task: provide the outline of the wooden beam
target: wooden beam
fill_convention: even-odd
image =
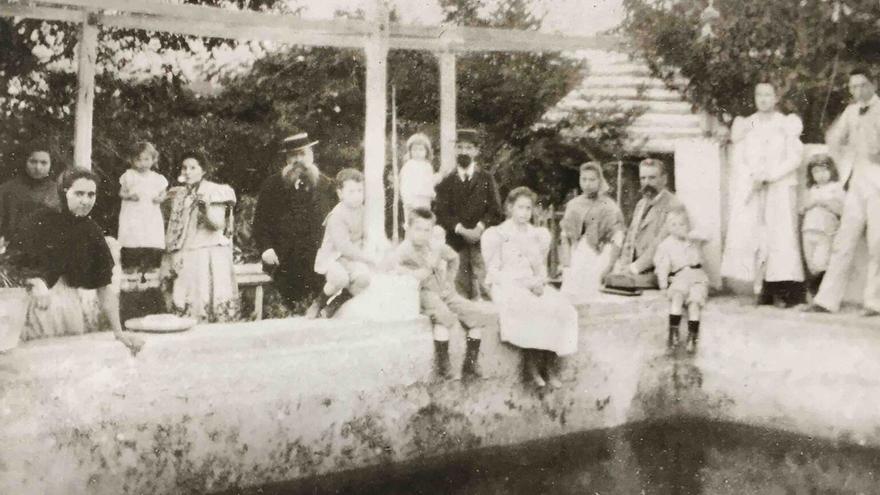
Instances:
[[[99,16],[99,23],[108,27],[127,29],[142,29],[147,31],[168,32],[178,34],[212,38],[233,39],[242,41],[251,40],[268,40],[306,46],[326,46],[342,48],[362,48],[368,37],[357,35],[342,35],[311,33],[281,28],[239,25],[234,26],[210,21],[196,21],[155,16],[145,16],[137,14],[105,14]]]
[[[83,15],[81,10],[50,7],[38,7],[4,3],[6,0],[0,0],[0,16],[7,17],[18,17],[39,20],[78,23],[82,22]]]
[[[108,11],[147,14],[169,18],[232,25],[241,25],[253,27],[279,28],[291,30],[317,32],[344,35],[367,35],[371,33],[371,25],[365,21],[349,19],[319,20],[307,20],[293,14],[270,12],[262,12],[178,3],[168,3],[146,0],[36,0],[41,3]]]
[[[24,6],[0,0],[0,15],[26,17],[38,19],[76,22],[75,11],[90,7],[104,10],[103,20],[108,26],[169,32],[186,35],[238,39],[265,39],[311,46],[361,47],[374,27],[372,22],[342,19],[323,21],[306,20],[290,14],[244,11],[195,5],[173,4],[127,0],[37,0],[38,6]],[[507,29],[448,26],[438,27],[391,25],[388,34],[389,49],[402,49],[440,51],[452,49],[458,52],[493,51],[516,52],[571,51],[586,49],[616,50],[624,45],[622,37],[610,35],[578,36]]]
[[[382,0],[367,0],[373,3],[370,17],[375,20],[376,30],[365,46],[366,60],[366,112],[364,142],[365,208],[364,222],[365,243],[369,252],[378,257],[384,254],[388,244],[388,240],[385,231],[385,204],[384,173],[386,161],[387,71],[388,35],[387,31],[389,14]]]
[[[74,164],[78,167],[91,169],[92,161],[93,114],[95,87],[95,75],[98,35],[97,18],[88,12],[82,12],[85,18],[80,28],[77,55],[78,64],[77,75],[77,97],[75,113],[74,152]]]
[[[456,54],[448,50],[439,53],[440,77],[440,164],[439,170],[441,174],[445,175],[454,171],[456,167],[455,151],[457,119],[456,113],[457,105],[456,58]]]

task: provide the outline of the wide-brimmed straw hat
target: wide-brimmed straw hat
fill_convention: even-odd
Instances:
[[[281,152],[295,152],[315,145],[320,141],[314,140],[310,140],[308,133],[304,132],[299,132],[283,139],[281,143]]]

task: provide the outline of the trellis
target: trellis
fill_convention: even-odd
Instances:
[[[74,163],[82,167],[91,167],[95,68],[99,26],[166,32],[175,34],[243,40],[267,40],[301,45],[355,48],[364,50],[366,57],[366,104],[364,150],[366,236],[371,246],[378,246],[385,241],[383,172],[386,164],[387,56],[390,49],[427,50],[437,54],[440,72],[440,166],[444,171],[455,168],[454,149],[456,129],[456,57],[457,53],[496,51],[516,51],[533,52],[615,48],[621,43],[616,37],[603,35],[585,36],[561,35],[522,30],[452,26],[414,26],[391,23],[388,8],[383,0],[368,0],[367,20],[305,20],[291,14],[237,10],[195,5],[136,0],[36,0],[24,2],[0,0],[0,15],[79,24],[77,98],[75,114]]]

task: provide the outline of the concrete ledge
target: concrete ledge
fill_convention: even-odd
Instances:
[[[205,325],[183,334],[147,336],[147,348],[135,360],[108,333],[30,342],[0,359],[0,493],[198,493],[258,485],[374,465],[419,459],[486,446],[499,446],[650,419],[686,414],[769,427],[880,447],[880,361],[880,335],[863,320],[847,316],[805,315],[773,309],[755,310],[728,299],[715,300],[706,313],[700,352],[696,359],[665,355],[665,303],[654,294],[639,298],[612,298],[581,308],[580,353],[566,360],[563,390],[543,394],[520,385],[519,352],[499,342],[496,329],[485,334],[481,362],[485,378],[468,386],[459,381],[435,383],[431,380],[432,346],[428,322],[424,319],[368,324],[342,321],[272,320],[230,325]],[[452,339],[453,363],[460,366],[464,335]]]

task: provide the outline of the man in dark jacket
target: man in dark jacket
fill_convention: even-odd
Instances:
[[[496,184],[492,176],[478,166],[475,160],[478,154],[476,131],[464,129],[458,131],[456,144],[457,170],[444,178],[437,186],[435,208],[439,224],[445,229],[447,242],[460,256],[459,272],[456,278],[456,289],[464,296],[471,299],[477,299],[488,294],[485,288],[485,267],[480,250],[480,237],[485,229],[497,223],[502,217],[500,200]]]
[[[274,286],[290,309],[295,308],[296,303],[317,293],[323,285],[323,277],[314,272],[315,257],[322,240],[324,219],[337,201],[332,180],[322,174],[314,163],[313,146],[318,143],[309,139],[308,134],[303,132],[284,139],[282,143],[282,151],[285,155],[285,166],[264,181],[256,205],[253,228],[254,239],[261,254],[264,270],[272,275]]]

